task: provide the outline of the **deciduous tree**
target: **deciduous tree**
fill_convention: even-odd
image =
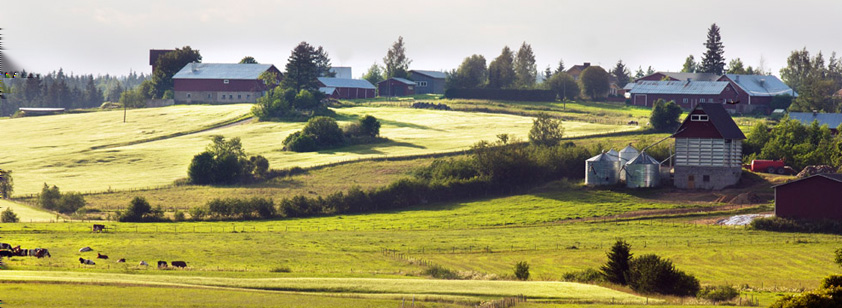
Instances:
[[[489,72],[488,83],[488,87],[494,89],[510,88],[515,83],[515,73],[513,64],[514,58],[512,51],[506,45],[499,56],[492,61],[489,65],[488,74]]]
[[[582,85],[582,92],[593,100],[598,100],[604,98],[608,93],[610,85],[609,84],[609,75],[603,68],[596,66],[590,66],[583,71],[580,76],[580,81]]]
[[[406,55],[405,45],[402,36],[399,36],[398,40],[394,42],[391,48],[387,51],[387,55],[383,59],[385,66],[385,77],[386,79],[394,77],[404,78],[408,78],[408,70],[411,60]]]
[[[671,132],[678,128],[681,123],[678,119],[682,112],[681,108],[673,101],[666,102],[662,99],[657,99],[653,104],[653,108],[650,117],[650,123],[656,131],[663,132]]]
[[[254,58],[250,56],[246,56],[240,60],[239,64],[258,64],[258,62]]]
[[[486,59],[481,55],[474,54],[472,56],[465,58],[458,68],[448,75],[448,88],[463,88],[468,89],[483,87],[488,78],[488,70],[486,67]]]
[[[537,69],[535,57],[531,46],[525,42],[523,42],[514,59],[513,65],[515,73],[516,79],[515,83],[517,87],[524,88],[530,88],[534,86],[537,76]]]
[[[693,55],[689,55],[685,60],[681,72],[688,73],[696,73],[698,69],[698,65],[696,61],[695,60]]]
[[[363,76],[362,78],[365,80],[369,81],[371,84],[375,85],[380,82],[384,80],[383,76],[383,72],[381,68],[377,63],[373,63],[371,67],[368,70]]]
[[[152,79],[152,91],[148,94],[153,98],[158,98],[162,97],[165,91],[173,89],[173,82],[172,77],[180,70],[190,63],[195,62],[201,62],[202,58],[198,50],[193,50],[189,45],[166,53],[160,56],[156,61],[155,68]]]
[[[544,146],[553,146],[558,145],[562,138],[564,130],[562,126],[561,120],[555,119],[543,112],[538,114],[536,118],[533,121],[533,125],[529,133],[529,140],[532,144]]]

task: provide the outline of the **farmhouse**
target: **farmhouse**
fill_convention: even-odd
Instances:
[[[813,121],[817,121],[820,126],[827,125],[830,130],[834,133],[838,133],[837,129],[842,123],[842,114],[838,113],[820,113],[814,112],[810,113],[806,112],[789,112],[789,118],[793,120],[797,120],[806,126],[811,125]]]
[[[319,77],[318,80],[320,84],[320,91],[328,95],[328,97],[336,99],[350,99],[371,98],[375,97],[375,87],[368,81],[360,79],[339,78]]]
[[[409,78],[415,82],[416,86],[415,94],[444,94],[446,75],[445,73],[436,71],[416,70],[410,70],[409,73],[410,74]]]
[[[687,80],[685,81],[639,81],[635,83],[630,83],[625,87],[628,91],[632,104],[642,106],[653,106],[654,101],[658,99],[663,99],[666,101],[674,101],[683,108],[688,109],[694,109],[698,104],[705,103],[724,103],[736,100],[738,97],[737,92],[734,86],[728,82],[722,81],[697,81]],[[728,107],[733,109],[735,105],[728,105]]]
[[[282,76],[281,72],[271,64],[231,64],[209,63],[198,63],[194,62],[187,65],[173,76],[175,103],[255,103],[257,99],[263,95],[267,88],[264,82],[259,79],[260,74],[267,71]]]
[[[579,77],[584,70],[592,66],[590,62],[585,62],[581,65],[575,65],[570,68],[566,71],[574,80],[579,80]],[[600,67],[598,66],[593,66],[596,67]]]
[[[842,220],[842,205],[839,200],[842,200],[842,174],[817,174],[812,176],[787,183],[775,186],[775,215],[779,217],[787,218],[819,220],[823,219]]]
[[[416,83],[410,80],[402,78],[393,77],[383,81],[377,83],[378,91],[378,96],[392,97],[397,96],[407,96],[416,94],[415,90],[416,88]]]
[[[673,136],[675,145],[674,185],[679,188],[692,189],[714,189],[718,190],[738,183],[741,176],[741,151],[742,147],[741,142],[745,136],[721,104],[709,103],[701,103],[694,107]]]

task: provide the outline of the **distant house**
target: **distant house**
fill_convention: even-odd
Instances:
[[[627,84],[625,88],[628,92],[631,103],[635,105],[651,107],[656,99],[662,99],[669,101],[674,101],[683,108],[688,109],[694,109],[698,104],[705,103],[715,103],[724,104],[738,100],[738,95],[734,86],[728,82],[720,81],[637,81],[639,82]],[[728,108],[734,109],[734,105],[727,105]]]
[[[377,83],[378,92],[378,96],[385,97],[403,96],[407,96],[416,94],[416,82],[402,78],[393,77],[383,81]]]
[[[444,91],[446,79],[446,73],[436,71],[414,70],[409,70],[409,78],[416,83],[415,92],[417,94],[444,94]]]
[[[352,77],[352,68],[350,67],[340,67],[335,66],[331,67],[330,72],[335,73],[335,78],[342,78],[351,79]]]
[[[570,68],[566,71],[568,75],[570,75],[573,79],[578,81],[580,76],[583,71],[589,67],[591,67],[591,63],[589,62],[585,62],[581,65],[575,65]]]
[[[679,188],[690,189],[721,189],[738,183],[741,177],[742,167],[741,143],[746,137],[721,104],[713,103],[703,103],[695,106],[680,126],[672,136],[675,140],[674,185]]]
[[[775,186],[775,216],[786,218],[819,220],[823,219],[842,220],[842,185],[842,174],[817,174],[812,176]]]
[[[329,98],[340,99],[352,99],[371,98],[375,97],[375,92],[376,88],[370,82],[360,79],[340,78],[321,77],[317,78],[320,84],[320,91],[327,94]]]
[[[187,65],[173,76],[175,100],[176,103],[255,103],[257,98],[261,97],[268,88],[259,77],[262,73],[267,71],[276,73],[278,76],[282,76],[281,72],[272,64],[244,64],[198,63],[194,62]]]
[[[150,49],[149,54],[149,65],[152,66],[152,72],[154,73],[156,66],[155,67],[158,58],[163,55],[169,52],[175,51],[176,50],[168,49]]]
[[[838,113],[828,113],[806,112],[789,112],[789,118],[793,120],[797,120],[806,126],[811,125],[813,121],[818,121],[819,126],[827,125],[830,130],[834,133],[838,133],[837,129],[842,123],[842,114]]]

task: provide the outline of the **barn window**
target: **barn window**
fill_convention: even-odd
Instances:
[[[689,99],[688,98],[684,98],[683,101],[684,105],[685,104],[689,103]]]
[[[238,99],[241,99],[241,94],[238,94]]]
[[[191,93],[187,93],[186,96],[187,98],[191,98]]]
[[[222,82],[225,84],[229,84],[229,80],[227,79],[226,79]]]
[[[707,121],[709,120],[708,115],[704,114],[693,114],[695,115],[691,115],[691,121]]]
[[[247,99],[250,99],[250,94],[247,94]]]
[[[422,87],[427,87],[427,81],[418,81],[417,84],[417,86]]]
[[[212,94],[208,93],[210,94],[207,95],[209,100],[210,99],[212,98]]]
[[[703,175],[703,182],[710,182],[710,176],[708,175]]]
[[[233,95],[229,95],[229,99],[233,99]]]

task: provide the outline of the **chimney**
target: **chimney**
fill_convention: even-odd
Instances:
[[[735,82],[739,82],[740,76],[738,75],[736,75],[735,80]]]
[[[585,68],[589,67],[591,63],[589,62],[584,62],[583,67],[584,65],[584,69]]]
[[[765,87],[765,79],[760,79],[759,82],[762,87]]]
[[[197,70],[196,64],[198,63],[194,62],[191,62],[191,70],[192,72],[196,72]]]

